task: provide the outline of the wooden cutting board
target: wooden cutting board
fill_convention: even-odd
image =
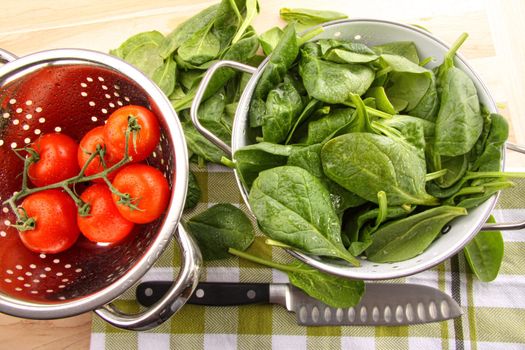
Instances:
[[[461,32],[468,32],[470,37],[460,51],[466,57],[488,87],[497,103],[500,111],[511,123],[511,141],[525,144],[525,41],[521,39],[525,29],[525,2],[521,0],[462,0],[422,0],[418,1],[400,0],[394,2],[383,0],[356,1],[350,0],[323,1],[319,0],[260,0],[261,12],[253,24],[259,32],[284,23],[278,18],[278,8],[283,7],[301,7],[319,9],[329,9],[347,13],[352,18],[379,18],[421,25],[450,45]],[[19,56],[46,49],[71,47],[93,49],[105,52],[120,45],[126,38],[141,31],[158,30],[163,33],[168,33],[179,23],[217,1],[193,0],[153,0],[144,2],[139,0],[79,0],[75,1],[59,0],[50,1],[3,0],[0,18],[0,47]],[[85,349],[89,348],[92,312],[75,317],[61,320],[45,321],[26,320],[0,314],[0,347],[23,349],[60,349],[64,348]],[[507,157],[507,165],[513,167],[525,165],[525,157],[510,153]]]

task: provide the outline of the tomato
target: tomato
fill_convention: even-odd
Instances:
[[[34,185],[39,187],[55,183],[77,175],[80,170],[77,160],[77,155],[78,145],[72,138],[64,134],[58,133],[44,134],[36,140],[30,147],[38,154],[38,160],[30,165],[28,171],[28,175],[30,180]]]
[[[132,204],[138,208],[138,210],[119,202],[120,197],[113,193],[113,199],[123,217],[130,221],[137,223],[145,223],[150,222],[158,218],[164,211],[169,203],[170,193],[168,182],[160,171],[150,166],[143,164],[131,164],[122,168],[115,177],[112,183],[115,188],[122,193],[129,194],[132,200]]]
[[[92,153],[96,152],[98,146],[105,149],[106,147],[104,141],[104,126],[99,126],[94,128],[84,135],[79,144],[77,155],[78,165],[82,168],[88,160]],[[88,165],[84,173],[87,176],[93,175],[99,173],[104,170],[104,168],[100,160],[100,156],[96,156]],[[108,168],[117,163],[118,161],[109,154],[106,149],[106,152],[103,158],[106,166]],[[115,175],[113,171],[112,173],[108,174],[108,178],[110,179]],[[101,182],[105,181],[101,178],[99,179],[95,179],[96,182]]]
[[[30,195],[23,200],[21,206],[28,218],[33,218],[36,223],[35,228],[31,230],[19,231],[19,235],[22,241],[27,248],[35,252],[42,253],[58,253],[66,250],[72,246],[76,241],[80,233],[77,224],[77,208],[75,203],[69,195],[59,190],[53,189],[39,192]]]
[[[85,190],[80,197],[84,202],[89,204],[91,208],[88,216],[77,216],[78,225],[83,235],[91,241],[102,243],[115,243],[120,241],[126,237],[133,229],[134,223],[127,220],[120,214],[112,198],[112,194],[107,185],[103,184],[94,184]]]
[[[116,110],[110,115],[104,128],[104,138],[108,151],[115,159],[120,160],[124,157],[125,151],[125,133],[128,126],[128,118],[132,116],[136,119],[136,130],[130,134],[128,141],[128,153],[133,162],[138,162],[147,158],[153,151],[159,142],[160,136],[160,128],[156,116],[145,107],[134,105],[127,105]]]

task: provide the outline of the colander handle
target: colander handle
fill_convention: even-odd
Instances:
[[[7,63],[16,60],[18,57],[10,52],[6,50],[0,48],[0,63]]]
[[[118,309],[111,303],[95,310],[95,313],[103,319],[114,326],[127,330],[140,331],[151,329],[161,324],[168,319],[180,309],[188,300],[197,286],[202,259],[200,251],[196,243],[183,227],[180,223],[176,237],[182,255],[182,261],[180,273],[175,281],[164,297],[145,311],[135,314],[128,314],[124,313]]]
[[[502,230],[504,231],[525,229],[525,221],[520,222],[510,223],[487,223],[482,226],[481,231],[498,231]],[[506,142],[506,148],[525,155],[525,146],[514,144],[515,143]]]
[[[248,65],[233,61],[225,60],[217,62],[210,67],[204,75],[198,88],[190,109],[190,113],[192,121],[196,129],[210,141],[223,150],[227,155],[231,155],[232,153],[231,147],[215,135],[201,124],[198,118],[198,110],[205,92],[213,76],[218,69],[226,67],[233,68],[246,73],[254,74],[258,69]]]

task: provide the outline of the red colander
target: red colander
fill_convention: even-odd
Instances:
[[[19,58],[7,52],[0,50],[0,82],[0,312],[26,318],[45,319],[66,317],[92,310],[112,324],[127,329],[146,329],[160,324],[180,308],[191,294],[196,286],[201,258],[198,247],[179,224],[186,194],[188,173],[187,150],[181,126],[169,101],[155,84],[140,72],[120,59],[102,53],[86,50],[63,49],[40,52]],[[170,183],[171,197],[169,206],[165,215],[151,224],[137,226],[126,240],[115,246],[102,246],[81,237],[71,249],[59,254],[40,254],[31,252],[21,243],[17,230],[11,226],[16,218],[5,201],[21,188],[23,164],[13,150],[26,146],[43,134],[57,132],[65,133],[79,141],[85,133],[96,126],[102,125],[114,109],[129,104],[141,105],[148,108],[157,115],[162,129],[160,143],[147,162],[162,171]],[[144,312],[133,315],[124,314],[108,303],[138,281],[164,251],[172,236],[176,238],[182,254],[182,264],[178,278],[164,300]]]

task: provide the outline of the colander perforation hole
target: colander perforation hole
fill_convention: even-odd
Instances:
[[[5,227],[6,226],[10,226],[11,223],[10,220],[4,220]]]
[[[23,130],[29,130],[30,126],[29,128],[29,125],[25,124],[22,126]]]
[[[42,124],[46,122],[46,119],[44,117],[40,117],[38,121]]]
[[[21,107],[17,107],[19,108],[16,108],[15,112],[19,114],[23,112],[23,109]]]
[[[29,138],[25,138],[24,141],[25,144],[27,144],[31,143],[31,139]]]
[[[115,104],[111,102],[110,101],[109,105],[111,108],[115,108]]]
[[[12,275],[14,274],[13,270],[9,269],[7,269],[6,272],[7,274]]]
[[[95,116],[92,116],[91,119],[93,122],[97,122],[98,120],[99,119]]]
[[[62,131],[62,128],[59,126],[58,126],[54,128],[55,132],[57,132],[57,133]]]
[[[97,104],[93,101],[89,101],[88,105],[89,103],[89,106],[93,107]]]
[[[11,146],[12,149],[18,148],[16,147],[18,146],[16,142],[12,142],[10,146]]]
[[[8,119],[10,117],[10,113],[6,112],[4,112],[2,116],[3,116],[4,119]]]
[[[101,88],[104,90],[108,90],[108,87],[105,85],[101,85]]]
[[[17,100],[16,102],[16,99],[13,98],[9,100],[9,103],[12,105],[16,104]]]
[[[82,97],[87,97],[88,96],[87,92],[83,91],[80,93]]]
[[[9,212],[9,208],[5,207],[2,208],[3,213],[8,213]]]
[[[3,280],[7,283],[12,283],[12,280],[8,278],[6,278]]]
[[[119,100],[118,99],[117,103],[119,106],[123,106],[123,102]]]
[[[42,107],[37,107],[35,110],[35,112],[40,113],[44,110],[43,109]]]
[[[24,103],[28,106],[30,106],[34,103],[33,102],[32,100],[28,100]]]
[[[93,78],[89,77],[88,77],[85,79],[89,82],[93,82],[94,81]]]
[[[31,120],[33,116],[33,115],[29,113],[28,114],[27,113],[25,117],[27,120]]]
[[[19,119],[13,119],[12,123],[14,124],[12,125],[18,125],[20,123]]]
[[[102,108],[101,111],[103,114],[107,114],[108,112],[108,110],[104,108]]]
[[[102,82],[105,81],[103,77],[99,76],[98,75],[98,80]]]
[[[4,141],[2,140],[0,140],[0,146],[3,146],[4,145]]]
[[[111,95],[106,93],[105,95],[104,95],[106,99],[111,99]]]

